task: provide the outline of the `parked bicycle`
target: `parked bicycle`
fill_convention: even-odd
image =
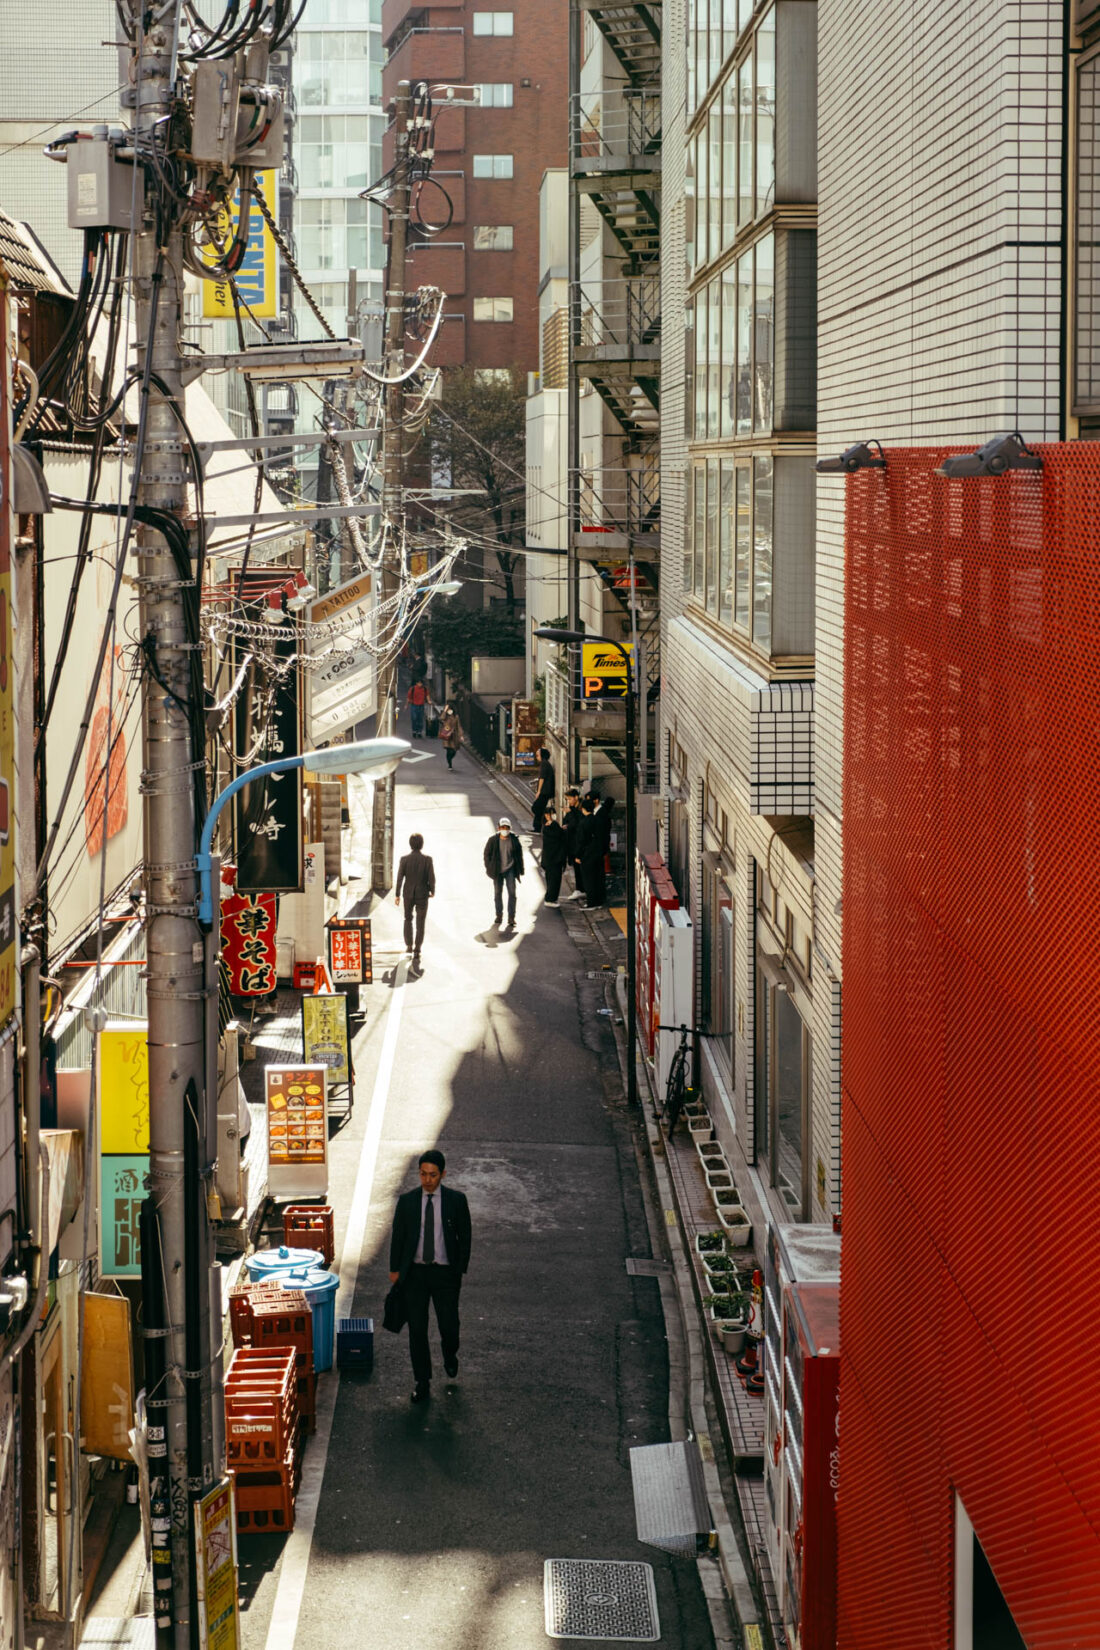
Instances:
[[[663,1124],[666,1136],[670,1138],[682,1114],[687,1101],[694,1096],[694,1090],[688,1080],[690,1045],[690,1038],[719,1037],[726,1034],[708,1033],[685,1024],[677,1026],[658,1025],[657,1031],[678,1032],[680,1040],[672,1058],[666,1083],[664,1103],[659,1112],[659,1122]]]

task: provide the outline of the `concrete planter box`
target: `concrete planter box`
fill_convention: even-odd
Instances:
[[[724,1234],[709,1232],[697,1232],[694,1241],[696,1252],[703,1259],[705,1264],[708,1255],[725,1255],[727,1248],[727,1242]]]
[[[727,1166],[721,1168],[707,1169],[705,1176],[707,1185],[712,1191],[725,1190],[734,1191],[732,1176]]]
[[[716,1211],[719,1222],[724,1229],[727,1241],[731,1247],[745,1247],[751,1238],[752,1227],[747,1212],[735,1203],[716,1203]]]
[[[714,1130],[712,1121],[708,1114],[688,1116],[688,1127],[692,1137],[696,1142],[713,1140]]]

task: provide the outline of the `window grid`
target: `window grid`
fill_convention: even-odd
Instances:
[[[513,322],[514,301],[512,297],[474,297],[473,302],[473,321],[478,322]]]
[[[514,32],[514,13],[510,11],[474,11],[473,16],[473,27],[472,31],[474,36],[512,36]]]
[[[513,175],[513,154],[474,154],[472,171],[474,178],[512,179]]]
[[[477,88],[479,95],[480,106],[486,108],[513,108],[514,96],[513,82],[506,83],[480,83]]]
[[[513,237],[514,231],[512,225],[475,225],[473,229],[473,250],[498,251],[513,251]]]

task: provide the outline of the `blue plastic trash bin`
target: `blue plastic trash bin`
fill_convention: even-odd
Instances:
[[[247,1259],[246,1265],[250,1280],[254,1282],[263,1282],[276,1280],[289,1271],[301,1271],[308,1268],[322,1266],[322,1255],[319,1250],[294,1248],[283,1245],[278,1248],[257,1251]]]
[[[335,1304],[339,1281],[337,1276],[316,1265],[278,1274],[276,1279],[284,1289],[302,1291],[311,1307],[313,1324],[313,1347],[314,1369],[318,1373],[331,1369],[334,1358],[335,1328]]]

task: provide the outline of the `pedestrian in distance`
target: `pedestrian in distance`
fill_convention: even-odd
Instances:
[[[532,831],[536,834],[541,833],[543,821],[547,806],[554,799],[556,788],[556,775],[547,749],[539,748],[539,769],[536,792],[532,809]]]
[[[458,716],[453,706],[449,702],[445,707],[440,721],[439,736],[445,750],[448,769],[452,768],[455,755],[463,743],[463,733]]]
[[[499,820],[497,831],[486,842],[483,857],[485,871],[493,882],[495,907],[495,924],[502,922],[504,889],[507,888],[508,910],[507,928],[515,928],[516,888],[524,873],[523,847],[511,828],[510,820],[504,816]]]
[[[555,804],[551,801],[546,808],[542,833],[542,851],[541,864],[546,883],[546,906],[558,908],[561,883],[568,853],[567,837],[564,828],[557,822]]]
[[[439,732],[440,716],[440,709],[433,699],[430,687],[429,686],[425,709],[425,730],[428,738],[436,738]]]
[[[400,859],[395,888],[395,904],[400,905],[404,896],[404,941],[406,952],[412,952],[414,966],[419,967],[429,899],[435,896],[436,886],[433,859],[422,852],[424,840],[422,834],[414,833],[409,838],[410,852]]]
[[[574,891],[567,897],[575,900],[583,897],[583,879],[581,869],[581,849],[583,833],[583,815],[580,805],[580,795],[575,787],[570,787],[565,794],[565,814],[562,824],[566,834],[568,862],[573,872],[574,880]]]
[[[398,1198],[392,1226],[389,1261],[390,1285],[401,1284],[408,1317],[410,1355],[415,1385],[410,1398],[415,1404],[429,1399],[432,1368],[428,1326],[429,1304],[433,1305],[440,1336],[444,1372],[452,1380],[457,1377],[460,1340],[459,1299],[462,1279],[468,1269],[471,1246],[471,1219],[466,1195],[442,1184],[447,1169],[444,1154],[436,1149],[421,1153],[418,1163],[420,1185]]]
[[[604,865],[605,851],[603,844],[603,832],[596,815],[597,796],[589,792],[582,800],[581,873],[586,899],[586,909],[594,909],[604,906],[606,886]]]
[[[429,697],[428,690],[423,680],[418,679],[413,681],[408,690],[406,700],[410,710],[412,738],[423,738],[425,731],[425,715]]]

